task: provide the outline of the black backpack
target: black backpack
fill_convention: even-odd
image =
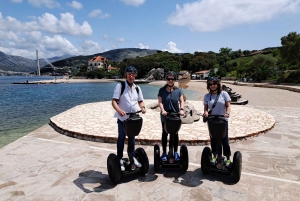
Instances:
[[[125,88],[125,81],[123,82],[121,82],[121,92],[120,97],[123,93]],[[137,93],[139,93],[139,89],[137,85],[136,84],[135,90],[136,88]]]

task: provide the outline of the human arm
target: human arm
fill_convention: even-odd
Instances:
[[[138,101],[138,102],[143,114],[147,113],[146,112],[146,108],[145,105],[143,101]]]
[[[204,117],[208,117],[208,104],[204,104],[204,111],[203,115]]]
[[[158,101],[159,107],[161,111],[161,114],[165,116],[167,115],[167,113],[164,109],[162,101],[162,99],[159,95],[158,97]]]
[[[231,110],[231,106],[230,101],[226,101],[225,104],[226,112],[224,116],[224,117],[229,118]]]
[[[115,99],[112,99],[112,104],[113,108],[117,111],[120,116],[125,116],[126,114],[126,112],[119,108],[117,101],[119,100]]]
[[[225,112],[224,117],[229,118],[231,110],[231,99],[228,93],[224,91],[222,92],[225,98]]]
[[[181,116],[184,116],[184,101],[183,94],[182,94],[179,99],[180,105],[180,112],[179,112]]]

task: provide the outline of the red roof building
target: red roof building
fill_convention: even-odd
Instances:
[[[102,68],[107,69],[109,60],[104,57],[100,56],[97,56],[88,61],[88,66],[87,71],[89,71],[87,72],[92,71],[98,68]]]

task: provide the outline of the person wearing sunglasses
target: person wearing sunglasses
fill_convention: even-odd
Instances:
[[[203,103],[204,105],[204,112],[203,117],[208,117],[209,113],[209,109],[212,116],[213,115],[220,115],[224,116],[227,121],[226,122],[226,136],[222,139],[223,155],[227,158],[226,162],[226,166],[229,166],[231,164],[230,155],[231,157],[231,152],[229,144],[228,133],[228,119],[230,115],[231,109],[230,104],[231,100],[229,95],[226,91],[222,91],[222,89],[221,84],[219,79],[213,76],[208,78],[207,83],[207,88],[209,92],[204,97]],[[211,163],[215,164],[216,162],[216,151],[217,143],[215,138],[211,138],[211,147],[213,156],[211,162]]]
[[[118,127],[117,151],[117,155],[120,161],[121,171],[126,171],[122,160],[124,147],[125,137],[126,139],[123,123],[130,115],[125,114],[131,112],[136,112],[141,110],[144,115],[146,111],[145,105],[143,101],[143,96],[142,91],[140,87],[134,84],[135,79],[137,75],[137,70],[134,66],[130,66],[125,69],[124,74],[125,78],[126,78],[124,91],[122,93],[122,84],[117,84],[114,90],[112,100],[112,105],[116,112],[115,113],[114,117],[118,119],[117,121]],[[139,161],[135,157],[135,137],[132,140],[131,156],[133,157],[135,167],[140,167],[142,166]]]
[[[177,77],[176,73],[172,72],[168,72],[166,75],[166,81],[167,83],[163,87],[159,89],[158,95],[158,99],[159,107],[161,111],[160,116],[161,116],[162,134],[162,142],[163,152],[161,158],[162,161],[167,161],[167,157],[166,152],[168,133],[164,130],[165,115],[166,116],[168,112],[174,112],[179,113],[182,117],[184,114],[184,101],[183,94],[182,90],[178,87],[175,86],[176,77]],[[179,139],[178,134],[177,132],[174,136],[174,159],[176,160],[180,160],[180,157],[178,153],[178,147]]]

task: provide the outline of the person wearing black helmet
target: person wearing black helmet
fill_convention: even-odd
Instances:
[[[184,100],[182,90],[174,85],[177,76],[176,73],[172,72],[168,72],[166,76],[166,80],[167,82],[165,86],[159,89],[158,97],[159,107],[161,111],[160,117],[161,115],[162,131],[162,142],[163,152],[161,158],[162,161],[167,161],[166,151],[168,134],[164,129],[165,116],[166,116],[168,112],[173,112],[180,113],[180,115],[184,115]],[[178,144],[179,140],[178,133],[176,133],[174,137],[174,159],[176,160],[180,160],[180,157],[177,151],[178,149]]]
[[[213,115],[223,115],[227,121],[226,134],[226,136],[222,139],[223,155],[227,158],[226,162],[226,166],[229,166],[231,162],[230,158],[231,154],[230,145],[229,147],[228,130],[228,119],[230,115],[231,109],[230,104],[231,100],[229,95],[226,91],[222,91],[222,88],[219,79],[213,76],[208,78],[207,83],[207,88],[209,92],[204,97],[203,103],[204,105],[204,112],[203,117],[208,117],[209,113],[209,109],[212,116]],[[212,138],[211,139],[211,147],[213,155],[213,157],[211,161],[212,163],[216,163],[216,148],[217,144],[216,139]],[[214,107],[212,106],[215,105]]]
[[[118,130],[117,151],[117,155],[120,160],[121,167],[121,171],[126,171],[122,160],[124,147],[125,138],[126,138],[123,126],[123,122],[130,116],[125,113],[138,112],[136,111],[141,110],[143,114],[147,112],[143,100],[143,96],[142,91],[139,86],[135,85],[134,82],[137,75],[137,68],[130,66],[125,69],[124,74],[125,78],[126,78],[124,91],[122,93],[122,83],[117,84],[114,90],[112,100],[112,105],[116,112],[115,113],[114,117],[117,118]],[[143,166],[139,162],[135,157],[135,138],[133,138],[131,144],[133,145],[131,151],[131,155],[133,156],[134,164],[137,168]]]

